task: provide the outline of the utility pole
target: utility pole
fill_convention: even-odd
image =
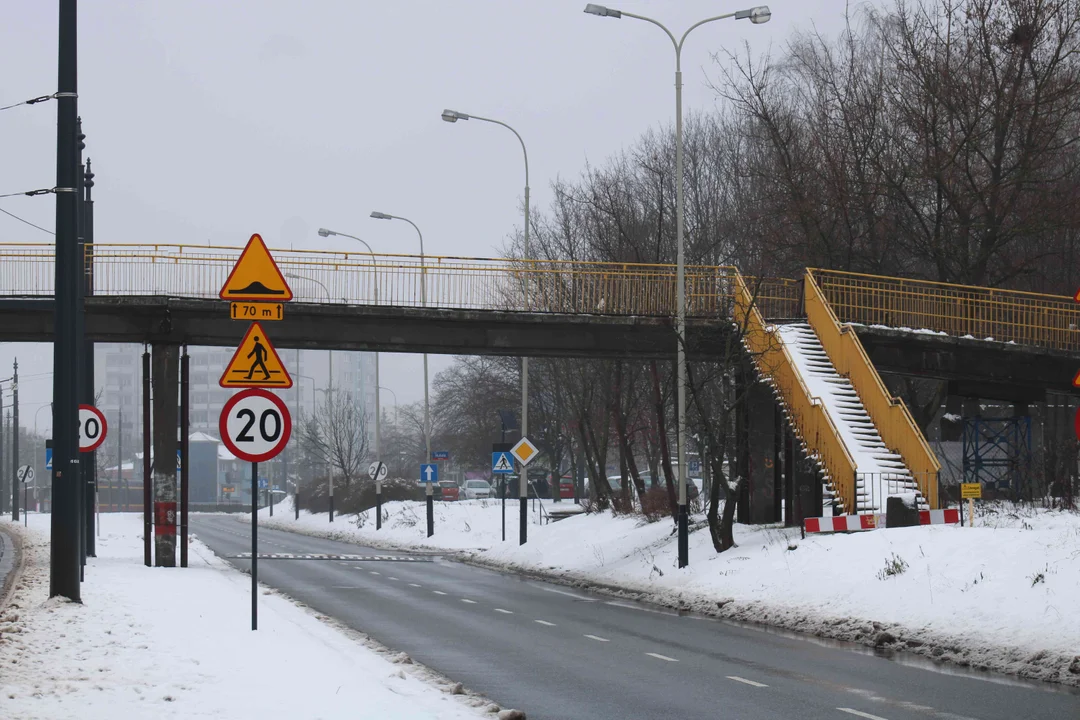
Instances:
[[[14,362],[12,385],[13,394],[12,451],[12,477],[11,481],[12,491],[12,521],[17,523],[19,519],[19,502],[18,484],[19,451],[18,386],[18,363],[16,358]]]
[[[110,487],[109,500],[110,509],[116,511],[113,503],[114,497],[114,492],[117,492],[123,477],[122,444],[122,430],[123,426],[122,421],[123,416],[122,411],[122,405],[118,409],[117,436],[117,468],[116,479],[113,486]],[[125,493],[125,503],[127,498]]]
[[[76,317],[79,312],[77,292],[79,287],[77,172],[78,162],[76,134],[77,100],[77,0],[59,0],[57,111],[56,196],[55,230],[56,236],[54,338],[54,414],[53,511],[51,517],[51,545],[50,596],[63,596],[75,602],[81,602],[79,551],[78,460],[78,390],[76,380],[77,356],[82,346],[76,330]]]
[[[6,505],[7,489],[4,479],[5,475],[3,472],[4,462],[3,464],[4,450],[4,430],[5,424],[4,422],[2,385],[0,385],[0,513],[7,511]]]
[[[79,300],[80,306],[84,304],[85,297],[93,294],[93,280],[92,263],[89,256],[92,251],[92,210],[88,207],[93,175],[82,162],[82,154],[85,147],[85,134],[82,130],[81,117],[77,117],[77,146],[79,162],[78,187],[79,288],[80,292]],[[82,561],[85,566],[85,557],[96,557],[95,531],[96,479],[96,451],[79,454],[81,482],[83,545]],[[80,374],[78,381],[80,401],[91,406],[96,405],[94,362],[94,344],[85,340],[84,312],[78,314],[78,334],[82,341],[80,349]]]

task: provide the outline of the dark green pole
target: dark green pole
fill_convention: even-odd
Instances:
[[[54,430],[53,505],[51,528],[50,596],[62,596],[81,603],[79,548],[79,509],[77,497],[79,478],[78,440],[77,357],[82,345],[76,331],[78,307],[79,268],[77,226],[78,199],[77,195],[78,165],[76,129],[77,105],[77,0],[59,0],[57,114],[56,219],[56,252],[55,273],[53,426]]]

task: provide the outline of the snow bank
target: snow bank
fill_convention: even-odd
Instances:
[[[308,718],[393,720],[432,719],[460,720],[484,717],[475,706],[490,706],[489,701],[436,688],[416,675],[432,678],[417,666],[391,663],[391,657],[357,634],[337,629],[293,602],[266,589],[259,597],[259,631],[250,631],[250,578],[223,563],[199,541],[191,542],[189,569],[144,568],[142,561],[141,516],[133,514],[103,515],[97,558],[88,561],[81,605],[48,598],[48,516],[32,515],[28,532],[4,522],[0,527],[23,536],[28,563],[10,604],[0,612],[0,664],[3,668],[0,718],[111,720],[119,718],[202,719]]]
[[[353,518],[338,518],[330,532],[326,515],[302,515],[299,523],[277,511],[272,526],[374,545],[457,551],[463,559],[675,607],[916,653],[954,663],[1080,686],[1080,627],[1072,613],[1070,599],[1080,595],[1080,514],[984,506],[975,527],[931,526],[801,538],[798,530],[772,526],[735,526],[738,548],[716,555],[702,516],[694,517],[690,540],[691,566],[678,571],[676,540],[671,522],[645,523],[636,517],[615,517],[608,513],[584,515],[545,525],[530,524],[528,544],[517,545],[516,505],[508,502],[507,541],[502,543],[499,507],[495,500],[436,504],[436,535],[425,538],[423,503],[389,503],[385,508],[388,517],[382,532],[375,532],[373,517],[357,528]]]

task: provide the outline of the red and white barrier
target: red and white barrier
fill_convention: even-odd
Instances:
[[[886,516],[883,512],[876,514],[846,515],[832,517],[808,518],[804,520],[805,533],[851,532],[887,528]],[[920,525],[947,524],[958,524],[960,520],[960,512],[957,508],[919,511]]]

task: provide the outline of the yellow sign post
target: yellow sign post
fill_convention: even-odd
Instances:
[[[969,509],[969,526],[974,527],[974,499],[981,499],[981,483],[961,483],[961,499],[968,499]]]
[[[219,386],[227,388],[291,388],[293,383],[289,374],[262,327],[257,321],[252,323],[219,381]]]

